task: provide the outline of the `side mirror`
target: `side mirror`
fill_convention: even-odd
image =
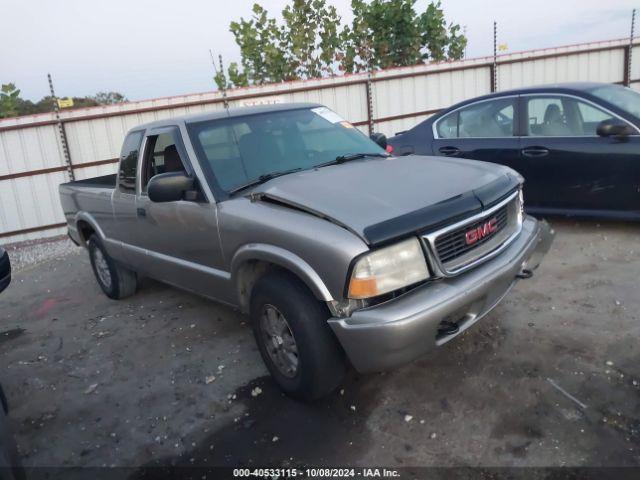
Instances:
[[[149,199],[153,202],[167,202],[178,201],[184,199],[186,192],[193,190],[196,182],[184,172],[171,172],[153,176],[150,180],[148,186],[148,191]]]
[[[596,132],[598,136],[605,137],[623,137],[629,135],[633,133],[633,129],[626,123],[618,119],[608,119],[601,122],[598,126]]]
[[[387,148],[387,138],[384,134],[380,133],[374,133],[370,135],[370,139],[372,140],[382,148],[386,150]]]

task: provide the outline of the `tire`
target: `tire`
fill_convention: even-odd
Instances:
[[[8,408],[5,395],[0,385],[0,475],[0,479],[4,480],[5,476],[9,480],[23,480],[26,478],[25,473],[18,451],[16,443],[9,426],[9,421],[7,416]]]
[[[346,370],[345,356],[327,322],[330,315],[325,305],[318,301],[302,282],[293,275],[283,272],[272,272],[258,280],[252,291],[250,303],[250,314],[253,331],[262,357],[271,375],[285,393],[295,398],[310,401],[326,396],[336,389],[344,377]],[[274,330],[280,332],[274,335]]]
[[[108,297],[116,300],[125,298],[134,294],[137,288],[137,276],[135,272],[125,268],[114,261],[107,253],[98,235],[92,234],[87,243],[90,259],[96,280],[103,291]]]

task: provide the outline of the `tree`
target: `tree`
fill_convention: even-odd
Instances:
[[[233,75],[229,72],[228,78],[235,78],[242,82],[244,74],[248,82],[259,84],[278,82],[295,78],[295,73],[286,56],[284,29],[278,26],[276,20],[268,17],[268,12],[258,4],[254,4],[252,18],[248,20],[241,18],[239,22],[232,22],[230,28],[241,51],[243,74]]]
[[[343,40],[345,47],[345,54],[340,65],[345,72],[356,72],[371,69],[414,65],[428,61],[437,61],[462,58],[467,39],[462,35],[460,26],[452,23],[447,27],[440,1],[430,3],[424,12],[418,14],[415,9],[416,0],[374,0],[368,3],[363,0],[351,0],[354,17],[351,27],[347,26],[343,32]]]
[[[12,117],[19,115],[20,91],[12,82],[7,84],[2,84],[0,88],[0,118]]]
[[[231,23],[230,28],[241,51],[242,73],[236,64],[230,64],[226,87],[320,77],[334,74],[336,69],[349,73],[385,68],[414,65],[425,62],[462,58],[467,41],[458,24],[447,24],[440,1],[432,1],[421,14],[415,10],[416,0],[352,0],[351,5],[354,18],[350,25],[341,26],[341,19],[335,8],[324,0],[293,0],[282,12],[283,26],[268,16],[268,12],[258,4],[253,5],[253,18]],[[215,80],[220,88],[222,76]]]
[[[286,6],[282,13],[285,24],[284,29],[284,45],[287,49],[289,61],[294,68],[296,77],[301,78],[313,78],[333,74],[341,43],[340,32],[340,18],[334,6],[328,5],[325,0],[293,0],[292,4]]]
[[[111,91],[109,92],[99,92],[95,95],[91,97],[86,97],[95,101],[99,105],[108,105],[126,102],[127,98],[122,94],[118,92]]]

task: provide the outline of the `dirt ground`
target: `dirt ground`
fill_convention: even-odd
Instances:
[[[0,296],[0,379],[13,406],[12,419],[26,466],[123,466],[176,465],[277,466],[311,465],[396,466],[640,466],[640,225],[552,220],[557,240],[534,278],[520,282],[500,306],[461,337],[398,371],[367,376],[350,375],[342,389],[324,401],[305,405],[282,396],[268,377],[245,319],[228,308],[146,279],[137,295],[124,301],[110,301],[99,291],[84,250],[54,249],[58,254],[23,265],[7,291]]]

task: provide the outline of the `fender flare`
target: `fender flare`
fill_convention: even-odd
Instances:
[[[241,266],[250,261],[256,260],[269,262],[280,266],[290,271],[299,277],[307,286],[318,299],[327,302],[332,302],[333,298],[329,290],[317,272],[305,261],[295,254],[283,248],[267,244],[252,243],[245,245],[236,251],[232,259],[231,264],[231,275],[233,286],[238,286],[238,274]]]
[[[82,211],[76,214],[74,221],[74,227],[78,233],[78,236],[83,246],[86,246],[86,239],[82,238],[78,224],[81,220],[87,223],[93,228],[93,230],[97,233],[101,240],[105,240],[105,235],[98,223],[92,215],[86,212]]]

